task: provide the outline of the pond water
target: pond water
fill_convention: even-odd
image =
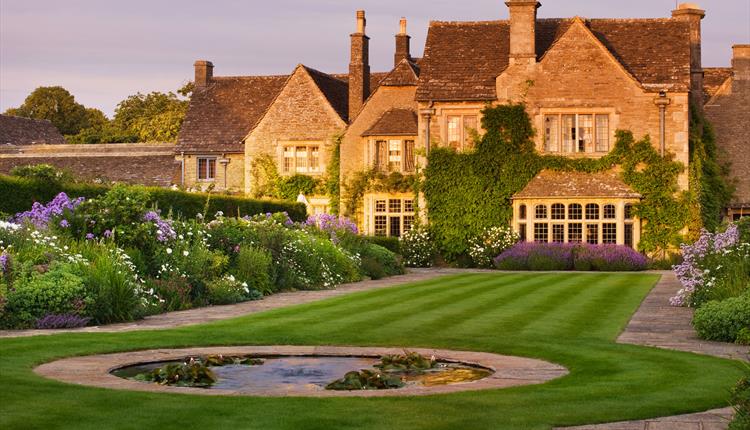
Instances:
[[[325,390],[326,385],[342,377],[348,372],[365,369],[376,370],[373,366],[381,361],[377,358],[373,357],[303,356],[284,356],[280,357],[261,357],[265,362],[261,365],[230,364],[210,368],[217,378],[216,382],[206,389],[217,389],[230,390],[242,393],[318,391]],[[493,372],[487,369],[463,364],[440,362],[439,367],[417,374],[406,374],[401,376],[406,385],[432,386],[474,381],[488,376]],[[139,374],[147,372],[170,363],[181,363],[181,361],[147,363],[125,367],[111,372],[116,376],[124,378],[132,378]]]

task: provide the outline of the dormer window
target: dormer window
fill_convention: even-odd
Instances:
[[[374,166],[376,170],[383,172],[392,172],[413,173],[415,169],[415,148],[413,139],[390,139],[388,140],[376,140],[374,147]]]
[[[579,153],[605,153],[610,151],[610,139],[609,114],[603,114],[595,113],[555,114],[548,114],[544,116],[544,151],[550,153],[562,153],[566,154]]]

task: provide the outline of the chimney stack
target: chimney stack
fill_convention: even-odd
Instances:
[[[744,44],[742,45],[733,45],[733,53],[732,66],[734,74],[734,81],[750,81],[750,44]]]
[[[407,19],[402,17],[400,21],[400,30],[396,37],[396,47],[394,61],[394,67],[396,66],[404,59],[411,61],[410,50],[410,37],[407,32]]]
[[[537,9],[541,7],[541,3],[535,0],[509,0],[505,2],[509,9],[510,19],[510,60],[511,64],[532,64],[536,62],[535,32],[536,26]]]
[[[690,37],[691,61],[691,100],[699,107],[703,107],[703,75],[701,45],[701,21],[705,16],[705,10],[703,10],[697,5],[693,3],[683,3],[678,5],[677,9],[672,11],[672,18],[676,20],[687,22],[690,28],[689,39]]]
[[[195,88],[205,88],[210,82],[213,76],[213,64],[209,61],[203,60],[199,60],[194,63],[195,78],[194,81]]]
[[[366,28],[366,24],[365,11],[360,10],[356,12],[357,24],[357,31],[351,35],[351,59],[349,67],[349,101],[348,118],[350,122],[355,118],[370,93],[369,41],[369,37],[365,34]]]

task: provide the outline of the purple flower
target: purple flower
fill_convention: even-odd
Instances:
[[[10,257],[7,253],[3,252],[0,256],[0,273],[5,273],[7,272],[9,267]]]
[[[108,229],[103,232],[103,236],[106,238],[110,238],[113,235],[111,230]]]
[[[88,240],[93,240],[95,239],[95,235],[92,233],[87,233],[85,237],[87,241]]]
[[[177,237],[176,233],[172,226],[171,220],[163,220],[157,212],[153,211],[149,211],[143,217],[144,221],[153,223],[156,227],[156,237],[157,241],[164,243]]]
[[[87,325],[92,318],[84,317],[73,314],[64,314],[60,315],[56,314],[49,314],[44,317],[36,320],[36,329],[50,329],[73,328],[83,327]]]
[[[68,228],[69,226],[69,222],[66,220],[64,219],[60,221],[59,226],[62,228]]]
[[[71,199],[64,193],[59,193],[55,198],[46,205],[36,202],[32,206],[31,210],[17,214],[11,219],[18,223],[29,222],[38,228],[42,229],[47,227],[53,218],[63,215],[67,211],[73,212],[84,200],[84,198]]]

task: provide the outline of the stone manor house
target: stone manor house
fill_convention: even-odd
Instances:
[[[702,109],[713,124],[724,159],[730,161],[737,192],[727,214],[731,219],[750,214],[750,141],[746,131],[750,123],[750,45],[734,45],[732,68],[703,68],[701,61],[701,22],[706,13],[694,4],[680,4],[668,19],[590,19],[580,18],[538,19],[537,11],[541,4],[534,0],[507,0],[510,20],[471,22],[431,22],[422,58],[412,58],[406,20],[402,19],[395,40],[394,64],[390,71],[372,72],[369,63],[369,42],[364,11],[357,11],[348,74],[328,74],[301,64],[284,76],[215,76],[213,63],[202,60],[194,62],[195,90],[173,154],[178,167],[172,182],[191,188],[207,188],[253,194],[253,161],[271,158],[281,176],[300,175],[324,178],[339,135],[342,196],[346,197],[348,183],[355,173],[373,170],[411,174],[424,166],[431,147],[450,147],[458,151],[472,151],[474,132],[481,133],[481,111],[486,105],[523,101],[536,130],[535,142],[538,152],[573,157],[602,157],[613,148],[616,129],[631,130],[637,139],[647,135],[660,153],[670,153],[687,167],[689,160],[689,106]],[[630,209],[641,197],[618,178],[617,171],[597,174],[542,172],[513,198],[513,226],[526,241],[613,243],[637,246],[641,224]],[[366,192],[356,217],[364,234],[399,236],[414,224],[416,203],[413,193]],[[303,196],[310,212],[326,212],[330,206],[326,195]],[[159,159],[167,178],[172,176],[172,166],[159,151]],[[679,188],[688,189],[688,177],[686,172],[679,177]],[[0,169],[4,160],[0,149]]]

